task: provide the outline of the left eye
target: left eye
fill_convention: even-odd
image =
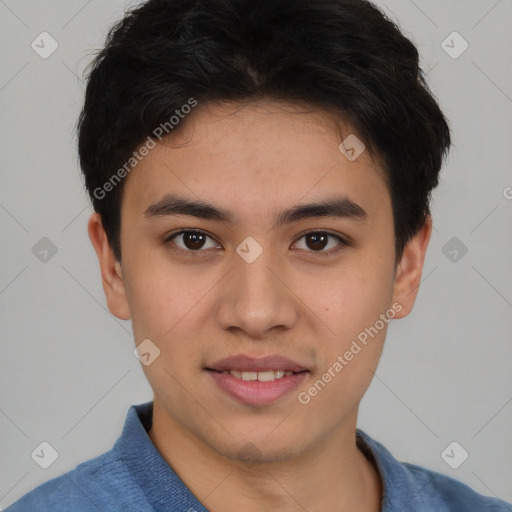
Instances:
[[[328,252],[323,249],[331,249],[341,244],[343,245],[344,241],[339,236],[326,232],[310,232],[305,234],[297,240],[304,240],[301,247],[297,247],[300,249],[310,250],[314,252]],[[332,243],[333,239],[336,243]],[[295,245],[299,245],[298,241]],[[331,242],[328,240],[331,239]]]

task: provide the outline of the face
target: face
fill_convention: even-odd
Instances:
[[[358,405],[378,364],[389,320],[404,316],[412,309],[430,231],[428,226],[407,246],[400,266],[395,265],[393,218],[390,195],[380,171],[366,151],[351,161],[337,148],[342,139],[327,115],[269,102],[235,107],[230,104],[199,106],[185,121],[179,136],[152,149],[126,179],[121,212],[121,265],[116,263],[94,214],[88,227],[102,266],[103,282],[110,310],[120,318],[131,318],[136,344],[148,339],[161,353],[144,370],[154,393],[155,403],[170,422],[219,453],[234,459],[246,457],[249,445],[260,460],[282,460],[312,450],[336,432],[354,431]],[[345,126],[344,138],[353,132]],[[234,355],[248,358],[226,360]]]

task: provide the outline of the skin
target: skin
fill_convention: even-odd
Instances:
[[[200,105],[188,116],[173,139],[154,148],[126,179],[121,210],[121,263],[115,259],[97,213],[92,215],[87,229],[98,257],[108,306],[115,317],[132,320],[136,345],[148,337],[160,349],[160,356],[143,369],[154,392],[153,424],[149,436],[161,454],[203,504],[211,511],[309,510],[380,511],[382,484],[377,471],[355,446],[355,433],[358,407],[377,367],[386,334],[386,326],[306,405],[299,402],[297,393],[308,390],[366,328],[398,302],[402,309],[394,318],[402,318],[411,311],[416,297],[432,226],[430,216],[422,229],[410,240],[398,265],[395,259],[393,219],[390,195],[379,169],[367,151],[351,162],[338,149],[341,138],[329,114],[269,101],[238,106],[229,103]],[[270,404],[256,407],[240,403],[221,391],[204,368],[219,359],[236,353],[256,357],[277,353],[300,363],[311,371],[299,389]],[[364,222],[346,218],[315,217],[272,228],[277,212],[300,204],[329,199],[335,196],[348,197],[368,213]],[[238,220],[234,225],[184,215],[148,219],[143,212],[169,192],[191,200],[202,200],[232,212]],[[248,235],[254,238],[264,251],[253,263],[246,263],[235,250]],[[191,228],[207,231],[204,248],[195,250],[183,235],[166,242],[172,233]],[[331,237],[323,250],[303,235],[324,230],[351,240],[348,246]],[[252,463],[243,459],[249,447],[256,455]],[[344,125],[344,137],[352,131]],[[314,257],[320,251],[328,256]]]

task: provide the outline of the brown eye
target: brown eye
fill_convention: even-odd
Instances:
[[[201,249],[205,242],[206,237],[203,234],[194,232],[187,232],[182,235],[184,239],[182,239],[184,244],[188,249],[193,250]]]
[[[313,233],[305,236],[306,241],[306,245],[311,249],[316,251],[324,249],[327,245],[329,236],[324,233]]]
[[[187,231],[183,231],[173,234],[167,241],[167,243],[172,243],[182,250],[188,252],[198,252],[203,249],[218,248],[219,246],[205,232],[189,230]]]
[[[341,237],[328,232],[316,231],[307,233],[298,239],[299,240],[295,245],[298,249],[305,250],[310,252],[328,255],[342,249],[344,245],[348,245]],[[324,249],[332,249],[329,251]]]

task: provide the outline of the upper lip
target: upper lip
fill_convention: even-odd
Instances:
[[[225,370],[229,371],[233,370],[242,371],[252,371],[256,372],[274,370],[279,370],[297,372],[307,370],[307,368],[287,358],[277,355],[271,355],[259,358],[255,358],[244,355],[237,355],[221,359],[206,367],[212,370],[221,371]]]

